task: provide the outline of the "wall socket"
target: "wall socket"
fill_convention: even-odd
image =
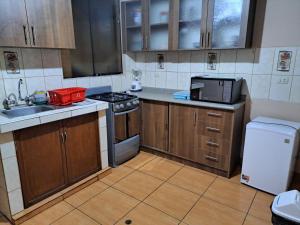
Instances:
[[[278,80],[278,84],[288,84],[289,82],[289,78],[287,77],[283,77],[285,78],[281,78]]]

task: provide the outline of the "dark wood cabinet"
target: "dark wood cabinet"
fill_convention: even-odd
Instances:
[[[86,115],[75,117],[57,122],[50,123],[23,129],[14,132],[22,188],[25,207],[28,207],[41,200],[49,196],[101,169],[100,151],[98,121],[97,113],[92,113]]]
[[[41,0],[37,1],[33,0],[26,0],[22,1],[12,0],[0,0],[0,46],[23,47],[52,48],[75,48],[75,43],[73,21],[71,0]]]
[[[68,179],[69,183],[73,183],[99,170],[101,166],[100,157],[100,148],[99,137],[98,120],[97,114],[89,114],[85,116],[71,118],[63,121],[64,127],[65,144],[66,154],[68,173]]]
[[[168,120],[168,116],[169,110],[168,103],[163,102],[143,100],[142,103],[142,145],[144,146],[153,148],[162,151],[168,151],[168,125],[169,121]]]
[[[41,200],[65,187],[67,183],[67,179],[64,149],[62,145],[61,126],[61,122],[56,122],[33,127],[20,130],[14,132],[16,143],[16,147],[18,160],[25,208]]]

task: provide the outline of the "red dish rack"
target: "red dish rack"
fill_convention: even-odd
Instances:
[[[70,88],[57,89],[49,91],[48,91],[50,99],[49,102],[52,105],[56,105],[60,106],[69,105],[73,103],[84,101],[85,98],[86,88],[76,87],[72,87]]]

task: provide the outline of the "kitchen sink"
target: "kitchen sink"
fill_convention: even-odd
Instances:
[[[1,113],[10,118],[18,117],[23,116],[34,114],[51,110],[54,110],[55,108],[54,106],[42,105],[38,106],[28,106],[18,107],[8,110],[2,110],[2,112]]]

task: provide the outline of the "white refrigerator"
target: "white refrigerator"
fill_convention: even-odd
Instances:
[[[276,195],[287,190],[290,184],[293,174],[295,160],[297,156],[298,148],[300,123],[264,117],[258,117],[247,124],[242,166],[241,183],[245,184]]]

